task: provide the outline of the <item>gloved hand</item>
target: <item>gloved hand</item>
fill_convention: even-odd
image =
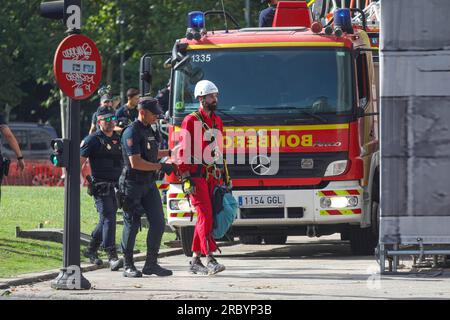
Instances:
[[[174,164],[162,163],[161,164],[161,171],[166,174],[169,175],[176,171],[176,168]]]
[[[195,183],[192,179],[191,177],[187,177],[182,180],[182,186],[183,192],[187,195],[195,194]]]

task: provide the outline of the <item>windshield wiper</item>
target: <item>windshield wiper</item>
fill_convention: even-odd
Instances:
[[[226,112],[222,110],[217,109],[214,111],[220,114],[224,115],[241,124],[245,126],[249,126],[250,125],[246,122]]]
[[[319,115],[309,112],[310,111],[303,111],[305,110],[301,111],[301,114],[304,114],[314,118],[324,123],[327,123],[328,121],[328,120],[324,118]]]
[[[320,115],[304,110],[306,108],[300,107],[286,106],[284,107],[261,107],[256,109],[273,110],[298,110],[301,116],[302,115],[306,115],[312,118],[314,118],[324,123],[326,123],[329,121],[323,117],[320,116]]]

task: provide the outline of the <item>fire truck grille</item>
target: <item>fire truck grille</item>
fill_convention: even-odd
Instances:
[[[306,178],[323,177],[329,164],[335,161],[344,160],[348,159],[348,152],[335,152],[333,153],[283,153],[279,154],[278,167],[278,172],[274,171],[277,166],[275,163],[276,157],[270,156],[252,160],[246,155],[245,164],[239,164],[235,155],[235,160],[233,165],[228,159],[229,174],[232,179],[259,178],[263,176],[268,179],[273,178]],[[271,170],[269,166],[273,166]]]
[[[280,218],[280,219],[284,218],[284,208],[241,208],[241,219],[269,219]]]

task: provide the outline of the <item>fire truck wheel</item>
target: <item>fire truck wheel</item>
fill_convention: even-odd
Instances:
[[[272,235],[270,236],[264,236],[264,240],[265,244],[270,245],[278,245],[285,244],[287,240],[287,235]]]
[[[241,236],[243,235],[239,236],[239,239],[242,244],[261,244],[262,240],[262,237],[260,236]]]
[[[361,256],[366,255],[373,255],[376,246],[378,241],[378,237],[375,237],[373,233],[372,228],[362,228],[358,225],[359,226],[350,226],[349,236],[351,251],[353,255]]]
[[[179,230],[183,251],[186,256],[191,257],[192,255],[192,245],[194,233],[194,227],[192,226],[187,226],[185,227],[180,227]]]
[[[379,236],[380,220],[380,207],[378,202],[377,201],[373,201],[372,203],[372,207],[371,226],[372,232],[375,238],[376,237],[377,239],[377,243],[378,241]]]

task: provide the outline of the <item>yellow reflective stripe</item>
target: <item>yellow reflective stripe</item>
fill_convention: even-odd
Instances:
[[[339,210],[339,212],[343,215],[349,215],[356,214],[352,211],[354,210]]]
[[[254,127],[224,127],[224,133],[228,130],[236,131],[240,131],[255,130],[255,131],[262,130],[269,130],[292,131],[306,131],[325,130],[348,129],[350,124],[335,124],[333,125],[315,125],[293,126],[276,126]],[[181,131],[181,127],[175,127],[175,132]]]
[[[174,194],[169,194],[168,197],[169,201],[171,199],[176,199],[185,198],[185,195],[183,194],[176,194],[176,197],[174,197]]]
[[[346,45],[342,42],[263,42],[261,43],[227,43],[219,44],[197,45],[188,45],[188,50],[213,49],[239,48],[253,48],[276,47],[343,47]]]
[[[185,216],[187,217],[183,216],[187,213],[176,213],[176,216],[175,217],[178,218],[190,218],[190,214],[189,212],[189,216]],[[193,216],[195,216],[193,217],[197,216],[197,214],[195,211]],[[173,213],[172,212],[171,217],[174,217],[173,215],[175,214]]]
[[[253,129],[254,130],[269,130],[292,131],[304,131],[325,130],[348,129],[350,124],[332,124],[330,125],[313,125],[291,126],[275,126],[253,127],[225,127],[223,131],[229,130],[233,130],[235,131],[240,130],[244,130],[244,131]]]
[[[319,196],[326,196],[330,197],[339,196],[348,196],[352,195],[349,191],[355,192],[356,191],[358,195],[361,195],[362,190],[358,189],[353,189],[351,190],[324,190],[327,192],[333,192],[337,194],[335,195],[326,195],[324,192],[320,191],[318,193]],[[356,196],[355,194],[354,196]]]
[[[356,215],[359,213],[355,213],[353,210],[349,209],[347,210],[332,210],[334,211],[338,211],[340,215]],[[321,216],[327,216],[331,215],[328,210],[321,210],[320,213]],[[335,214],[334,214],[335,216],[337,215]]]

